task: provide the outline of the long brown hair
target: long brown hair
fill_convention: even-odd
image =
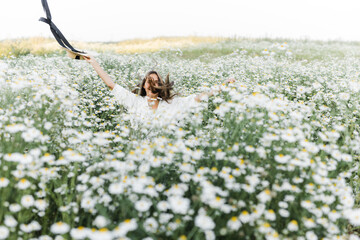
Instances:
[[[150,90],[153,92],[158,93],[158,96],[164,100],[169,104],[168,100],[172,100],[175,95],[179,95],[179,93],[174,93],[176,94],[171,95],[171,91],[173,90],[174,81],[170,82],[169,79],[169,73],[167,76],[165,82],[162,79],[160,75],[156,71],[152,70],[146,74],[141,83],[139,83],[135,89],[132,92],[141,96],[144,97],[146,96],[146,91],[144,87],[145,81],[150,80],[149,82],[150,86]],[[157,74],[159,80],[158,85],[158,86],[155,85],[155,81],[153,81],[153,78],[149,75],[153,74]]]

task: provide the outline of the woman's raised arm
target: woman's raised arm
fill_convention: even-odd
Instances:
[[[100,77],[112,91],[115,86],[115,84],[109,75],[102,69],[98,63],[94,58],[95,57],[89,56],[84,56],[85,60],[91,64]]]

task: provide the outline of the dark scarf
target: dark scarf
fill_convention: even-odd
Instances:
[[[47,23],[50,27],[50,29],[58,43],[63,47],[72,51],[72,52],[79,53],[85,53],[85,52],[77,50],[71,46],[71,45],[64,36],[61,32],[52,21],[52,19],[47,0],[42,0],[42,2],[43,8],[46,14],[47,19],[42,17],[38,20]]]

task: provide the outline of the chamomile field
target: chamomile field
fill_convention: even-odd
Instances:
[[[133,124],[134,117],[115,99],[110,90],[87,62],[68,58],[63,51],[51,47],[54,41],[33,39],[15,42],[5,41],[0,43],[0,239],[44,240],[53,239],[154,239],[272,239],[360,239],[357,235],[360,224],[358,164],[360,151],[360,42],[321,42],[302,40],[292,41],[281,39],[245,39],[183,38],[171,40],[165,38],[152,41],[93,44],[80,43],[85,50],[92,50],[95,57],[116,83],[131,91],[149,70],[156,70],[164,77],[169,73],[176,91],[183,96],[209,91],[217,86],[221,86],[221,92],[203,100],[179,121],[168,119],[164,116],[142,125]],[[237,79],[234,83],[221,84],[230,77]],[[41,48],[34,47],[36,41],[40,41]]]

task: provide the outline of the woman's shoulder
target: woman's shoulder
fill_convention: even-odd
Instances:
[[[119,101],[122,104],[128,107],[134,106],[134,105],[142,102],[143,99],[144,98],[126,89],[120,85],[119,84],[115,84],[114,88],[112,90],[112,94],[114,95],[115,99]]]
[[[187,96],[179,95],[174,96],[171,100],[168,100],[168,104],[179,105],[184,105],[185,108],[187,104],[193,104],[194,101],[195,103],[195,99],[196,95],[194,94],[192,94]],[[162,101],[165,102],[166,104],[166,101]]]
[[[184,97],[180,95],[176,95],[174,96],[170,99],[166,100],[168,101],[163,100],[162,102],[164,102],[170,104],[177,103],[175,102],[182,101],[180,100],[184,98]]]
[[[127,89],[119,84],[115,83],[113,89],[110,91],[114,94],[119,93],[125,93],[126,95],[135,96],[143,98],[139,94],[135,93],[134,92]]]

